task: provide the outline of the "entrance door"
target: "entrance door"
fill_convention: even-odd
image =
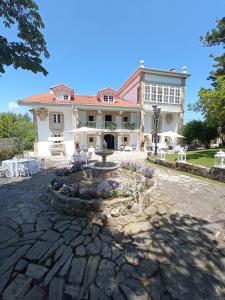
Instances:
[[[110,149],[114,149],[114,136],[111,134],[108,134],[104,135],[104,140],[105,140],[107,144],[107,148]]]

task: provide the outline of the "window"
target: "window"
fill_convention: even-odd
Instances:
[[[158,94],[162,95],[162,93],[163,89],[162,86],[158,86]]]
[[[93,115],[89,115],[88,117],[88,121],[91,122],[95,121],[94,120],[94,116]]]
[[[172,87],[170,87],[170,95],[173,96],[174,96],[175,89]]]
[[[175,104],[180,104],[180,97],[175,97]]]
[[[113,102],[113,96],[111,95],[108,96],[109,102]]]
[[[175,104],[180,104],[181,102],[181,88],[177,86],[173,86],[156,84],[146,84],[145,87],[145,94],[144,98],[146,102],[166,103]]]
[[[112,95],[104,95],[103,99],[105,103],[106,102],[113,102],[114,98],[114,96]]]
[[[128,137],[124,136],[126,137],[123,137],[123,142],[126,142],[124,143],[128,142]]]
[[[152,94],[154,95],[151,95],[151,100],[152,102],[156,102],[156,95]]]
[[[105,115],[105,122],[112,122],[112,115]]]
[[[168,95],[169,93],[169,87],[168,86],[164,86],[164,95]]]
[[[55,113],[54,116],[54,123],[61,123],[61,117],[60,113]]]
[[[128,122],[128,117],[126,116],[123,117],[123,122],[127,122],[126,123]]]
[[[89,142],[92,143],[94,142],[94,138],[93,137],[89,137]]]
[[[169,96],[164,95],[164,103],[168,103],[169,101]]]
[[[157,98],[158,102],[161,103],[162,103],[162,95],[158,95]]]
[[[69,96],[68,93],[64,93],[63,96],[63,100],[69,100]]]

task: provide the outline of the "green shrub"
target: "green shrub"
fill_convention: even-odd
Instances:
[[[0,161],[11,159],[14,155],[18,153],[19,152],[15,149],[4,149],[0,151]]]

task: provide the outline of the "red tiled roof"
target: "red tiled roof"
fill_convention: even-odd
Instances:
[[[25,98],[19,101],[19,104],[27,104],[27,105],[35,103],[46,104],[50,103],[55,104],[69,104],[67,105],[76,104],[84,105],[107,106],[120,106],[125,107],[123,106],[132,107],[139,107],[140,105],[132,103],[117,96],[115,98],[115,102],[107,102],[99,101],[98,97],[96,96],[76,95],[74,95],[74,100],[64,100],[56,99],[54,94],[52,93],[42,93],[26,98]]]

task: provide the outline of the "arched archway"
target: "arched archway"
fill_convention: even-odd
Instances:
[[[114,136],[111,134],[105,134],[104,136],[104,140],[105,140],[107,144],[107,148],[110,149],[114,149],[115,145],[114,140]]]

